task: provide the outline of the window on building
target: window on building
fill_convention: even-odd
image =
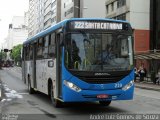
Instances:
[[[106,12],[108,15],[109,11],[109,7],[110,6],[106,5]]]
[[[73,13],[74,10],[72,6],[71,8],[68,9],[64,14],[65,17],[72,13]]]
[[[47,0],[44,2],[44,6],[47,4],[48,0]]]
[[[52,15],[56,13],[56,8],[55,10],[54,8],[53,13]]]
[[[26,26],[24,25],[22,25],[22,28],[26,28]]]
[[[47,20],[44,24],[44,26],[50,26],[51,22],[51,18]]]
[[[122,14],[113,18],[116,18],[114,19],[121,20],[126,20],[126,14]]]
[[[117,8],[119,8],[125,5],[126,5],[126,0],[117,0]]]
[[[117,17],[113,17],[112,19],[117,19]]]
[[[67,13],[65,11],[64,14],[65,18],[67,15]]]
[[[51,20],[52,24],[54,22],[56,22],[56,16],[52,18]]]
[[[111,5],[111,11],[114,11],[114,2],[112,2]]]
[[[66,0],[64,4],[65,4],[64,7],[64,8],[70,5],[73,1],[74,0]]]
[[[56,4],[56,0],[51,4],[52,9]]]

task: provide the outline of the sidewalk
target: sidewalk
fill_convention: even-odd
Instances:
[[[149,90],[160,91],[160,83],[159,85],[157,84],[153,84],[152,82],[148,82],[144,81],[145,82],[135,82],[135,87],[138,88],[145,89]]]

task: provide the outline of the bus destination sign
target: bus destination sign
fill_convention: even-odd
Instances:
[[[104,22],[95,22],[81,21],[75,21],[71,23],[72,27],[72,29],[92,29],[107,30],[122,30],[123,28],[123,23],[118,23]]]

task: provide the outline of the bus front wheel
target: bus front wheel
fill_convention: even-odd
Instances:
[[[99,104],[103,106],[109,106],[111,103],[111,101],[99,101]]]
[[[51,83],[50,93],[51,101],[53,105],[57,108],[62,107],[62,103],[58,100],[54,98],[54,96],[53,85]]]

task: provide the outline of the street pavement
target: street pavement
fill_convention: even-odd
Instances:
[[[155,84],[154,84],[151,82],[145,82],[147,81],[141,82],[137,82],[136,80],[135,85],[135,87],[138,88],[150,90],[160,91],[160,83],[159,85]],[[14,67],[12,68],[6,68],[9,70],[15,72],[15,76],[20,78],[18,79],[21,79],[22,75],[21,73],[22,71],[21,67]],[[4,69],[6,69],[5,67]]]
[[[40,120],[53,119],[78,120],[86,120],[91,119],[92,115],[96,115],[123,114],[159,114],[160,112],[160,95],[159,91],[136,88],[135,89],[134,99],[129,101],[113,101],[109,107],[100,106],[98,103],[78,103],[66,104],[64,107],[60,108],[54,108],[51,104],[51,102],[48,96],[41,93],[34,94],[32,95],[28,94],[27,87],[22,81],[21,68],[17,67],[12,67],[14,68],[6,68],[2,70],[0,70],[0,77],[3,83],[5,93],[6,97],[1,100],[0,104],[1,110],[0,112],[3,114],[11,114],[18,115],[19,118],[26,120],[30,120],[35,119]],[[136,86],[140,85],[136,82]]]
[[[159,85],[157,84],[152,84],[154,83],[143,81],[145,82],[138,83],[140,82],[136,82],[135,85],[138,89],[139,88],[149,90],[159,91],[160,93],[160,83]]]

